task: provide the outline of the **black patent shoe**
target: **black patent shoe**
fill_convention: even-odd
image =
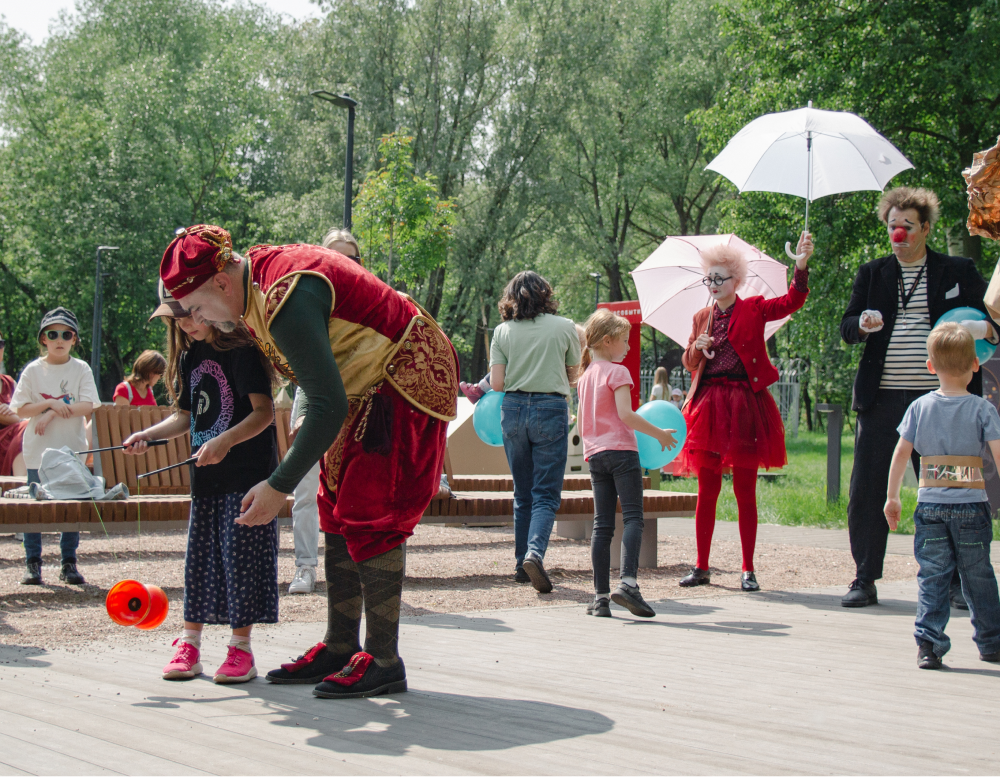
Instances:
[[[700,569],[696,567],[678,583],[680,587],[691,587],[710,584],[711,576],[710,571]]]
[[[742,590],[748,592],[755,592],[760,590],[760,587],[756,579],[754,571],[746,571],[742,573],[741,586]]]
[[[355,654],[340,672],[330,675],[314,688],[313,695],[322,698],[353,699],[405,692],[407,688],[405,669],[402,659],[390,667],[381,667],[376,663],[371,655],[362,651]]]
[[[522,567],[517,567],[516,572],[515,570],[514,580],[516,583],[523,584],[531,583],[531,579]]]
[[[534,554],[530,554],[523,560],[523,568],[529,577],[534,588],[540,593],[551,593],[553,589],[551,581],[544,567],[542,559]]]
[[[76,567],[76,559],[67,559],[62,562],[61,571],[59,577],[60,581],[72,585],[81,585],[85,584],[85,580]]]
[[[268,672],[266,679],[270,682],[277,684],[314,684],[321,681],[329,675],[339,671],[349,662],[354,654],[345,654],[335,655],[328,651],[324,643],[318,643],[293,662],[282,664],[281,668]]]
[[[860,580],[856,579],[849,585],[849,592],[842,598],[841,603],[843,607],[854,608],[859,608],[877,604],[878,603],[876,586],[872,583],[866,583]]]
[[[36,558],[26,560],[26,571],[21,581],[21,585],[42,585],[41,570],[41,560]]]
[[[925,640],[920,642],[918,649],[918,657],[917,661],[919,669],[940,669],[942,666],[942,658],[936,655],[933,649],[933,643]]]
[[[610,607],[609,599],[606,597],[595,598],[587,607],[587,614],[597,617],[612,617]]]

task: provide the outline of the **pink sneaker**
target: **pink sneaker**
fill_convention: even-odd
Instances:
[[[227,658],[216,672],[213,679],[217,683],[242,683],[251,680],[257,676],[257,671],[255,667],[252,653],[233,645],[229,645]]]
[[[461,390],[466,397],[474,404],[485,395],[483,391],[477,384],[470,384],[463,381],[459,384]]]
[[[164,667],[162,677],[167,680],[190,679],[202,673],[202,665],[199,661],[200,655],[199,649],[182,638],[173,641],[173,645],[179,645],[172,660]]]

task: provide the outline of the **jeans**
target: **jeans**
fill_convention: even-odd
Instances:
[[[950,614],[949,594],[953,573],[957,567],[961,579],[962,589],[969,606],[974,640],[983,654],[1000,651],[1000,597],[995,574],[990,562],[990,543],[992,539],[992,527],[988,503],[937,504],[920,502],[914,514],[915,531],[914,546],[918,567],[918,608],[914,635],[918,641],[933,642],[935,655],[942,656],[951,648],[950,640],[944,633]]]
[[[320,467],[318,461],[296,487],[293,493],[292,521],[296,566],[318,567],[319,520],[317,498],[320,473]]]
[[[504,446],[514,485],[515,564],[520,568],[528,552],[544,558],[557,511],[561,502],[561,494],[568,453],[568,409],[565,397],[547,394],[508,392],[504,398],[500,415]]]
[[[591,553],[594,578],[595,594],[610,594],[610,551],[615,528],[616,507],[620,498],[623,517],[622,557],[620,577],[636,577],[644,525],[643,514],[643,493],[642,472],[637,451],[606,450],[593,455],[589,461],[594,498],[595,514],[591,545]]]
[[[76,561],[76,551],[79,545],[80,537],[79,532],[62,532],[60,541],[61,557],[63,561],[71,560]],[[23,536],[23,544],[26,560],[41,559],[42,553],[42,533],[30,533],[26,532]],[[27,469],[27,483],[40,483],[38,469]]]
[[[929,391],[902,389],[879,389],[874,406],[857,414],[855,456],[851,477],[848,510],[848,525],[851,548],[857,569],[856,577],[867,584],[881,579],[889,529],[883,511],[892,455],[899,436],[896,430],[910,404]],[[919,472],[919,452],[913,451],[912,460],[915,472]]]

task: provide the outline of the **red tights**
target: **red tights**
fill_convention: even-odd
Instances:
[[[702,466],[698,471],[698,498],[696,511],[697,567],[703,570],[709,570],[709,556],[714,529],[717,502],[722,482],[722,471]],[[743,559],[743,571],[754,571],[753,559],[757,532],[756,484],[757,478],[757,469],[733,467],[733,487],[738,507],[739,527]]]

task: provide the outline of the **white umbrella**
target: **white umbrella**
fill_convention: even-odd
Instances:
[[[810,100],[809,107],[785,112],[764,115],[747,124],[705,168],[721,174],[734,183],[740,191],[762,191],[788,194],[806,198],[805,230],[808,231],[809,202],[836,193],[866,190],[881,191],[895,175],[914,166],[893,145],[866,122],[855,114],[814,109]],[[786,242],[786,253],[794,259],[790,244]]]
[[[702,282],[704,274],[701,264],[701,251],[720,245],[729,245],[738,248],[748,261],[748,276],[738,291],[742,298],[759,295],[769,298],[781,296],[788,291],[787,267],[733,234],[669,237],[643,262],[631,272],[638,293],[643,322],[663,333],[683,347],[687,348],[694,313],[712,303],[711,293]],[[765,337],[770,337],[787,321],[787,317],[765,324]]]

